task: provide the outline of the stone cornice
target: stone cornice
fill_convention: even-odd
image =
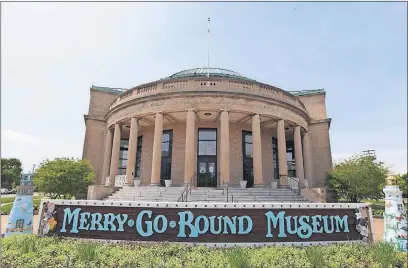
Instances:
[[[330,127],[332,118],[325,118],[327,119],[312,120],[310,120],[310,124],[315,124],[324,123],[328,123],[329,129]]]
[[[261,96],[245,93],[237,92],[215,91],[173,91],[171,92],[166,92],[159,94],[150,95],[130,100],[127,102],[122,103],[112,108],[106,115],[105,120],[112,114],[117,111],[124,108],[137,104],[142,103],[149,101],[153,101],[172,97],[187,96],[214,96],[221,97],[219,96],[234,97],[243,97],[249,100],[255,100],[263,102],[270,105],[275,105],[284,108],[288,109],[300,115],[309,123],[310,119],[307,113],[299,108],[288,103],[284,102],[274,99],[265,98]]]
[[[87,120],[91,120],[100,121],[105,123],[106,122],[105,118],[101,117],[92,116],[85,114],[84,113],[84,118],[85,124]]]

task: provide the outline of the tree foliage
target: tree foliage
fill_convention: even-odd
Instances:
[[[44,193],[54,199],[64,198],[65,199],[70,199],[75,195],[86,193],[88,186],[93,183],[94,173],[92,167],[89,162],[85,159],[80,160],[71,158],[57,158],[53,160],[45,160],[35,172],[34,175],[34,183],[38,191]]]
[[[403,196],[406,197],[408,196],[408,174],[406,173],[404,174],[403,174],[396,176],[397,180],[397,184],[399,185],[400,190],[404,191],[403,192]]]
[[[20,160],[15,158],[1,158],[1,188],[9,188],[7,189],[13,188],[19,185],[20,177],[20,176],[22,172],[22,164]]]
[[[378,199],[383,196],[382,189],[384,185],[388,170],[384,163],[376,162],[371,156],[362,156],[356,155],[337,164],[334,168],[328,175],[327,182],[328,186],[332,188],[338,199],[343,199],[349,202],[360,202],[361,199]]]

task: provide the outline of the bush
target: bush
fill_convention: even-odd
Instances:
[[[325,267],[336,268],[357,267],[372,268],[395,267],[408,267],[406,253],[396,252],[388,244],[376,244],[371,246],[354,244],[306,247],[301,248],[280,246],[256,248],[252,247],[225,249],[208,248],[201,246],[183,246],[175,244],[107,244],[86,242],[81,240],[55,238],[51,237],[38,238],[33,235],[20,235],[2,239],[2,268],[21,267],[76,267],[80,268],[97,267],[187,267],[195,268],[200,267],[271,267],[310,268]]]
[[[42,162],[39,168],[34,172],[34,182],[36,189],[53,199],[70,199],[75,196],[86,193],[89,185],[93,183],[94,173],[92,167],[88,160],[84,159],[80,160],[71,158],[57,158],[51,161],[49,160]]]

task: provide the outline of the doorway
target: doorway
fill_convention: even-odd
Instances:
[[[197,187],[217,187],[217,129],[198,129],[198,139],[197,162]]]
[[[243,131],[242,133],[243,151],[243,180],[247,181],[247,183],[246,187],[248,188],[253,187],[254,183],[253,164],[253,151],[252,136],[252,132],[247,131]]]
[[[165,180],[171,180],[171,174],[172,152],[172,141],[173,131],[171,130],[165,130],[167,131],[163,131],[162,140],[162,152],[161,165],[160,184],[161,186],[165,186]]]

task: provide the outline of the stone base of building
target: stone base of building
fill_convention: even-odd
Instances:
[[[98,185],[92,185],[88,187],[87,199],[90,200],[100,200],[110,195],[114,192],[121,188],[119,187],[112,186]]]
[[[317,203],[326,203],[327,201],[326,192],[326,188],[305,188],[300,190],[300,195],[312,202]]]

